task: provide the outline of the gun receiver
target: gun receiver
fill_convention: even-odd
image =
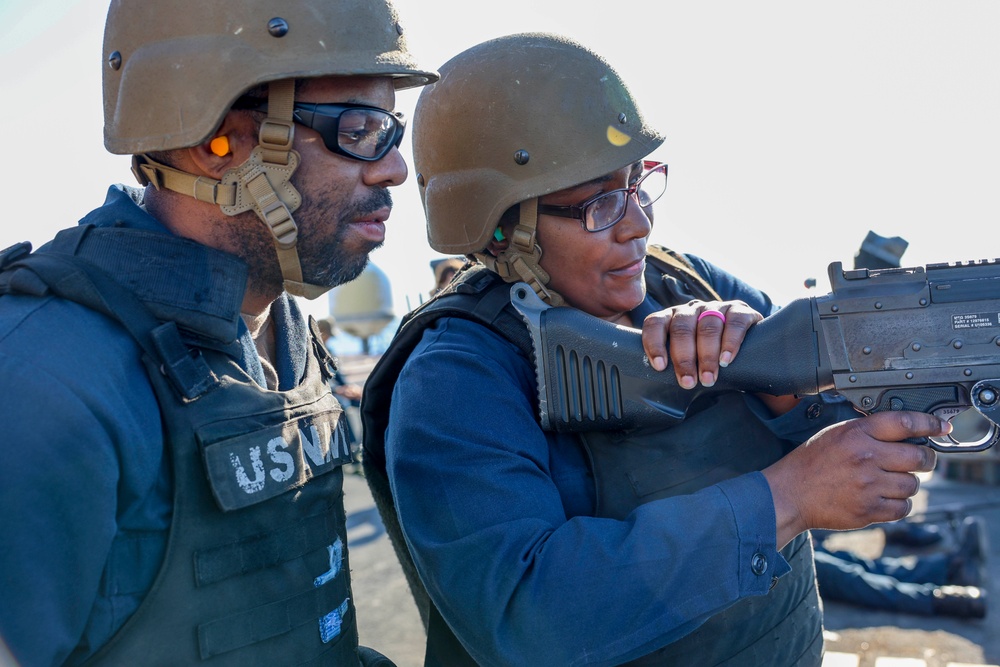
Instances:
[[[782,395],[806,395],[833,390],[845,397],[863,414],[899,409],[925,412],[953,422],[953,433],[929,442],[935,450],[973,452],[992,448],[1000,436],[1000,260],[930,265],[924,267],[844,270],[840,261],[828,266],[832,291],[825,296],[797,299],[749,329],[736,359],[721,371],[712,388],[681,389],[671,368],[655,372],[643,352],[640,330],[613,324],[572,308],[546,306],[524,282],[511,286],[511,301],[528,326],[534,349],[541,426],[554,431],[617,430],[654,426],[670,427],[683,419],[692,401],[705,394],[732,390]]]

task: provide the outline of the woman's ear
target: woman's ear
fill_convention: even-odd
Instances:
[[[508,247],[510,243],[503,231],[501,226],[498,225],[491,239],[486,247],[487,252],[496,257]]]

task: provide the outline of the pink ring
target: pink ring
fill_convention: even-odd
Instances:
[[[724,323],[726,322],[726,318],[724,314],[717,310],[706,310],[701,312],[697,318],[697,321],[700,322],[704,318],[710,316],[718,317]]]

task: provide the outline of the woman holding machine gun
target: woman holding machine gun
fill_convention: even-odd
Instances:
[[[670,362],[682,385],[711,384],[737,352],[747,328],[775,309],[766,295],[707,262],[646,245],[651,223],[645,209],[665,192],[667,166],[644,161],[664,138],[646,123],[624,83],[602,58],[575,42],[552,35],[520,34],[485,42],[460,54],[441,67],[441,80],[421,94],[414,119],[414,159],[432,247],[443,253],[469,255],[478,260],[437,297],[409,315],[367,384],[363,404],[367,475],[388,525],[402,527],[394,540],[420,605],[427,591],[428,664],[533,665],[635,664],[820,665],[822,658],[822,622],[808,529],[847,529],[904,517],[919,486],[915,472],[934,468],[935,452],[900,440],[940,434],[950,427],[921,412],[882,414],[835,424],[808,439],[821,425],[839,420],[832,405],[817,400],[770,402],[780,417],[754,396],[733,392],[696,401],[681,424],[665,431],[573,434],[545,432],[539,427],[536,381],[524,324],[510,306],[510,283],[525,282],[550,305],[565,305],[626,326],[641,327],[648,357],[661,370]],[[815,421],[804,416],[811,405],[830,407]]]

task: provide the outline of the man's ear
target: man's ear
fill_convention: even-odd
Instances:
[[[222,124],[210,138],[201,144],[188,148],[190,157],[197,169],[205,175],[218,180],[230,169],[243,163],[249,156],[254,146],[246,127],[241,127],[238,120],[231,111],[224,119]]]

